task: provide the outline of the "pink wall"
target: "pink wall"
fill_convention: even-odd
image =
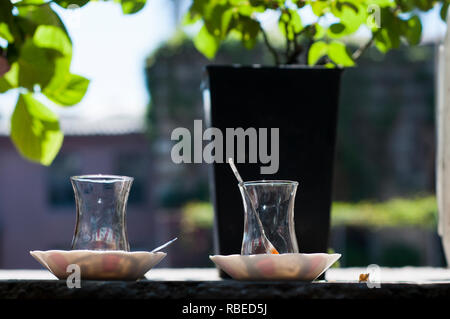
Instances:
[[[42,268],[29,254],[29,250],[69,249],[75,224],[75,202],[68,206],[54,206],[48,201],[49,194],[48,179],[51,169],[25,160],[17,152],[7,136],[0,136],[0,268]],[[152,236],[154,221],[152,210],[151,189],[152,185],[150,156],[148,150],[149,144],[143,135],[137,134],[114,136],[66,136],[60,155],[69,154],[75,154],[80,160],[81,169],[77,174],[92,174],[96,173],[111,174],[118,174],[116,162],[119,154],[133,154],[144,157],[148,164],[149,169],[144,172],[145,188],[145,199],[141,204],[128,205],[127,216],[129,238],[132,250],[143,249],[150,249],[156,246],[161,240]]]

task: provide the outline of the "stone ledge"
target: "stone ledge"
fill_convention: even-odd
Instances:
[[[301,282],[244,282],[232,280],[210,281],[161,281],[143,280],[135,282],[115,281],[82,281],[79,289],[69,289],[64,280],[1,280],[0,285],[0,299],[135,299],[271,299],[381,299],[426,298],[448,298],[450,294],[450,284],[446,283],[422,284],[394,283],[383,283],[380,288],[369,289],[364,283],[340,283],[318,282],[313,283]]]

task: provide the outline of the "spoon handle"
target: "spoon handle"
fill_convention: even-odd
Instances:
[[[232,158],[229,158],[228,161],[235,176],[239,183],[240,184],[244,185],[244,181],[243,180],[238,172],[237,168],[236,167]]]
[[[259,217],[259,215],[254,206],[250,196],[244,183],[236,167],[232,158],[228,158],[228,162],[235,176],[238,181],[240,186],[243,188],[245,196],[249,199],[250,204],[251,208],[250,209],[255,215],[257,223],[261,233],[261,237],[266,253],[275,254],[279,254],[279,253],[272,244],[266,237],[262,223]]]
[[[153,253],[158,251],[168,246],[178,239],[176,236],[175,238],[156,248],[149,252]]]

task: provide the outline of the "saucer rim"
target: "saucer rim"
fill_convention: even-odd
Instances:
[[[226,258],[233,257],[249,258],[253,258],[256,256],[265,256],[268,258],[278,258],[281,256],[299,255],[306,256],[313,256],[320,255],[335,256],[339,258],[336,261],[341,257],[342,257],[342,254],[338,253],[287,253],[283,253],[281,254],[259,254],[243,255],[239,254],[221,255],[209,255],[209,258],[218,257]]]
[[[59,253],[65,255],[71,255],[80,254],[89,255],[93,258],[98,257],[104,255],[115,255],[119,258],[129,258],[133,256],[136,258],[145,258],[151,260],[159,260],[153,265],[145,271],[144,275],[162,261],[167,255],[167,253],[160,251],[155,252],[141,251],[136,251],[128,252],[130,251],[109,250],[105,251],[85,250],[49,250],[45,251],[35,250],[29,252],[32,257],[42,266],[55,276],[58,280],[65,280],[65,278],[57,275],[47,262],[49,255],[53,253]],[[112,280],[131,280],[129,279],[117,278]],[[136,276],[136,279],[131,279],[132,280],[137,280],[141,276]],[[99,279],[84,279],[87,280],[101,280]]]
[[[74,253],[86,253],[95,255],[106,254],[118,254],[123,255],[144,254],[150,254],[154,255],[161,254],[168,254],[162,251],[153,252],[147,251],[136,251],[114,250],[92,250],[84,249],[82,250],[33,250],[29,251],[30,254],[35,253],[44,253],[44,254],[56,252],[59,253],[69,254]]]
[[[333,254],[325,253],[285,253],[283,254],[264,254],[242,255],[238,254],[224,255],[209,255],[209,259],[216,265],[216,267],[227,273],[229,275],[235,280],[244,281],[256,281],[279,280],[286,281],[305,280],[311,282],[317,279],[342,257],[342,254],[338,253],[331,253]],[[309,279],[283,278],[251,278],[251,276],[248,278],[235,278],[232,276],[219,265],[220,260],[229,259],[245,259],[249,260],[256,259],[255,256],[265,256],[261,258],[279,258],[285,256],[317,256],[321,255],[325,258],[329,259],[327,263],[323,268],[319,274],[313,279]]]

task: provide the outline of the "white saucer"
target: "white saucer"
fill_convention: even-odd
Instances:
[[[210,256],[210,259],[221,269],[234,279],[239,280],[292,280],[313,281],[323,273],[342,256],[339,254],[333,254],[317,253],[311,254],[287,253],[285,254],[269,254],[247,255],[218,255]]]
[[[161,261],[166,255],[166,253],[160,252],[153,253],[142,251],[135,252],[119,251],[69,250],[71,251],[57,250],[39,251],[29,251],[33,257],[59,279],[66,279],[74,270],[67,272],[67,267],[72,264],[77,264],[80,268],[80,275],[81,279],[96,280],[135,280],[144,277],[145,273]]]

